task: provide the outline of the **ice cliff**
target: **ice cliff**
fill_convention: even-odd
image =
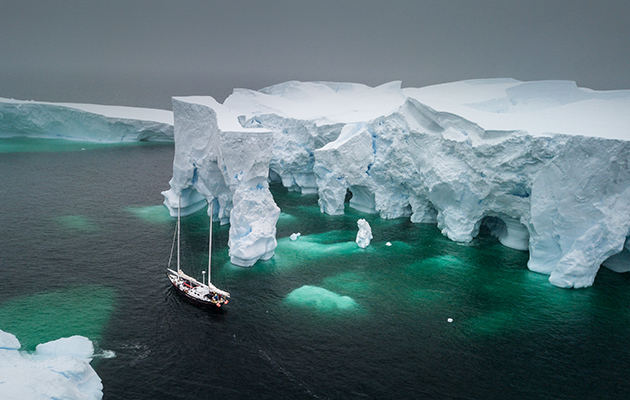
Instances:
[[[553,285],[578,288],[591,285],[601,264],[619,272],[630,271],[630,254],[627,243],[630,225],[630,91],[595,91],[578,87],[573,81],[522,82],[510,79],[464,81],[421,88],[401,88],[399,81],[372,88],[360,84],[287,82],[257,91],[238,89],[222,104],[213,101],[202,111],[179,122],[180,107],[174,102],[176,152],[171,190],[193,190],[187,198],[192,199],[201,192],[207,200],[225,192],[220,217],[227,218],[236,191],[223,189],[235,175],[227,174],[226,158],[204,149],[219,138],[226,144],[231,130],[215,127],[219,113],[240,133],[255,129],[266,131],[264,144],[249,147],[249,155],[232,165],[232,173],[250,171],[266,191],[262,178],[279,179],[286,187],[306,193],[318,193],[322,213],[342,214],[347,191],[351,192],[350,206],[367,213],[379,213],[382,218],[410,217],[413,222],[436,223],[444,235],[457,242],[470,242],[485,223],[504,245],[530,252],[529,269],[549,275]],[[238,211],[245,216],[243,232],[266,210],[247,205]],[[268,234],[276,217],[259,220]],[[268,238],[265,257],[276,244]],[[178,123],[187,132],[197,132],[178,135]],[[215,159],[218,167],[204,167]],[[249,157],[261,158],[261,162],[249,162]],[[166,201],[173,207],[172,195]]]
[[[171,216],[176,216],[179,205],[179,194],[182,194],[181,206],[183,215],[195,212],[211,202],[215,203],[214,211],[222,223],[230,221],[229,243],[231,263],[241,266],[250,266],[260,259],[266,260],[272,257],[276,247],[275,226],[281,211],[274,202],[268,185],[269,163],[272,155],[273,137],[270,131],[263,129],[245,129],[238,123],[236,115],[210,97],[176,97],[172,100],[175,123],[175,150],[173,166],[173,177],[170,182],[171,189],[162,193],[165,198],[164,204],[171,210]]]
[[[101,380],[89,363],[93,355],[93,346],[91,341],[85,337],[77,336],[61,339],[38,345],[35,352],[31,354],[19,352],[21,345],[15,336],[0,330],[0,399],[62,399],[85,400],[99,400],[103,397]]]
[[[34,102],[0,98],[0,137],[21,136],[109,142],[140,141],[138,140],[173,141],[173,116],[172,111],[130,107],[82,104]]]

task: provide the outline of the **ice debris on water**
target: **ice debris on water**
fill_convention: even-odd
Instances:
[[[356,242],[358,246],[362,248],[366,248],[370,243],[371,239],[373,238],[371,228],[368,222],[364,219],[358,219],[357,223],[359,230],[356,237]]]
[[[301,233],[297,232],[299,233],[294,233],[290,235],[290,240],[293,241],[297,240],[301,235]]]

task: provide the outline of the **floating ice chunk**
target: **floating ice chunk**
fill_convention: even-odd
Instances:
[[[392,243],[390,242],[386,242],[386,244],[384,245],[388,246],[392,246]]]
[[[0,331],[0,392],[2,399],[62,399],[85,400],[100,400],[103,396],[103,386],[101,380],[89,363],[93,353],[93,346],[91,341],[84,337],[76,336],[38,345],[35,354],[24,355],[17,350],[20,346],[19,342],[13,335]]]
[[[294,233],[290,235],[290,240],[293,241],[297,240],[301,235],[301,233]]]
[[[313,308],[320,311],[349,310],[359,307],[355,300],[348,296],[343,296],[320,287],[308,285],[305,285],[293,291],[287,296],[286,300],[288,303],[304,307]]]
[[[365,219],[359,219],[357,223],[359,230],[356,237],[356,242],[358,246],[362,248],[366,248],[370,243],[371,239],[373,238],[370,225]]]
[[[452,318],[448,318],[447,321],[448,323],[452,323],[453,321],[453,319]]]

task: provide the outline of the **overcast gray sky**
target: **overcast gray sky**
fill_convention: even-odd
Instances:
[[[289,80],[322,80],[359,82],[373,86],[393,80],[403,80],[403,86],[412,87],[473,78],[510,77],[522,80],[564,79],[577,81],[578,85],[595,89],[630,89],[630,1],[540,0],[451,1],[447,0],[389,1],[266,0],[144,1],[125,0],[89,1],[30,0],[12,1],[0,0],[0,97],[54,101],[72,101],[170,108],[170,95],[210,94],[221,102],[235,87],[260,88]]]

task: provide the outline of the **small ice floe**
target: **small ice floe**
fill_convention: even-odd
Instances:
[[[386,244],[384,245],[388,246],[392,246],[392,243],[390,242],[386,242]]]
[[[356,237],[356,242],[358,246],[362,248],[366,248],[370,243],[371,239],[373,238],[370,225],[365,219],[358,219],[357,223],[359,230]]]
[[[448,318],[447,321],[448,323],[452,323],[453,321],[453,319],[452,318]]]
[[[290,235],[290,240],[293,241],[297,240],[301,235],[301,233],[297,232],[299,233],[294,233]]]

